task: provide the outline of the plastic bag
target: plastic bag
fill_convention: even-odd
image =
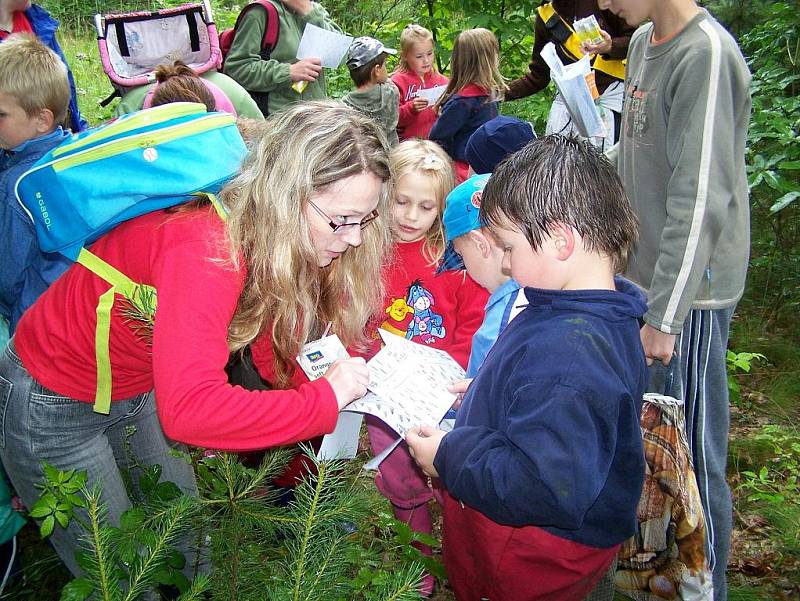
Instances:
[[[597,137],[606,137],[608,133],[604,125],[587,83],[586,76],[591,72],[591,68],[588,55],[573,63],[564,65],[559,58],[553,43],[549,42],[540,53],[550,68],[551,76],[557,87],[580,135],[586,138]]]

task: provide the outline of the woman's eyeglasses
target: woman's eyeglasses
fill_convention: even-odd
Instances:
[[[358,222],[341,223],[337,223],[328,215],[317,206],[313,201],[309,200],[308,203],[324,218],[328,221],[328,225],[330,226],[334,233],[341,233],[344,231],[348,231],[357,226],[362,230],[366,227],[379,216],[377,209],[374,210],[362,220]]]

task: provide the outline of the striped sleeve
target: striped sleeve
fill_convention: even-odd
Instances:
[[[694,300],[703,286],[709,286],[713,275],[709,262],[725,223],[738,179],[734,155],[736,130],[736,100],[739,96],[736,54],[728,47],[719,30],[707,20],[699,24],[702,34],[680,59],[665,85],[663,103],[667,113],[666,157],[672,172],[667,189],[666,220],[649,295],[649,309],[644,321],[663,332],[675,334],[679,332]]]

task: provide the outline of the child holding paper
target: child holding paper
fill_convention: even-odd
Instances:
[[[390,154],[390,165],[395,181],[394,201],[392,207],[397,242],[394,248],[394,259],[385,280],[386,290],[382,328],[414,342],[447,351],[462,367],[466,367],[473,335],[480,324],[487,295],[464,271],[450,271],[437,275],[436,271],[445,247],[441,218],[446,196],[453,186],[452,163],[441,148],[430,141],[414,140],[402,142]],[[432,497],[432,492],[425,477],[412,460],[405,444],[401,444],[381,463],[375,484],[392,504],[395,517],[409,524],[416,531],[431,534],[431,519],[426,504]],[[374,453],[378,454],[398,439],[398,435],[382,422],[368,416],[367,421],[371,445]],[[426,573],[421,591],[428,596],[434,588],[434,578]],[[424,554],[432,553],[427,545],[417,545]]]
[[[430,133],[430,139],[440,144],[455,162],[457,179],[460,183],[467,178],[469,167],[465,159],[465,147],[470,136],[483,124],[498,115],[498,103],[507,88],[499,69],[499,44],[495,35],[487,29],[477,28],[460,32],[455,41],[451,58],[451,79],[445,91],[433,107],[439,116]]]
[[[420,91],[446,86],[449,79],[437,71],[435,61],[433,36],[431,31],[419,25],[413,23],[406,26],[400,37],[400,67],[390,76],[400,93],[400,105],[397,131],[400,140],[419,138],[427,138],[436,118],[432,105],[425,97],[419,95]]]
[[[529,304],[504,330],[465,395],[454,429],[447,434],[428,425],[407,432],[406,440],[419,466],[445,486],[443,558],[458,600],[499,599],[506,601],[541,600],[576,601],[584,599],[610,571],[619,547],[637,528],[637,507],[645,471],[639,417],[647,373],[637,325],[647,306],[635,286],[614,276],[624,268],[627,254],[637,237],[637,222],[613,166],[591,144],[551,135],[531,143],[499,166],[482,192],[481,220],[501,242],[505,267],[524,288]]]

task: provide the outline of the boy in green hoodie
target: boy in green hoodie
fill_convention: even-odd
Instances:
[[[388,74],[386,68],[387,55],[397,55],[397,50],[385,47],[380,41],[370,37],[359,37],[354,40],[348,51],[347,65],[356,89],[345,96],[343,102],[378,122],[385,134],[390,146],[398,144],[397,126],[399,114],[399,91],[393,83],[388,81]]]

